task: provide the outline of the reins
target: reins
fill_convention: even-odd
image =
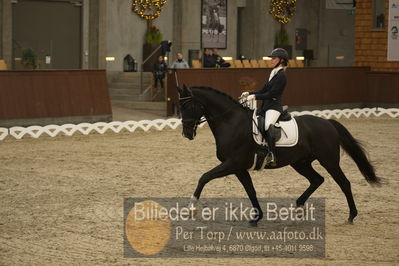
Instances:
[[[202,118],[198,120],[194,119],[182,119],[182,122],[191,122],[195,121],[196,125],[196,127],[201,124],[208,121],[216,121],[216,119],[225,115],[232,110],[234,106],[232,106],[222,113],[214,116],[209,116],[208,119],[204,117],[200,117]],[[183,97],[179,98],[179,101],[185,100],[185,102],[181,103],[181,106],[183,106],[189,102],[195,100],[190,89],[191,96]],[[202,103],[200,102],[198,102],[202,110],[205,112],[205,109]]]

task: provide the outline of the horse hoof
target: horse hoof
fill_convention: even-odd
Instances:
[[[348,219],[347,224],[352,225],[354,224],[353,219]]]
[[[277,162],[273,161],[275,162],[271,162],[267,165],[270,167],[276,167],[277,166]]]
[[[257,225],[258,221],[256,220],[251,220],[250,222],[249,220],[249,225],[252,227],[257,227]]]

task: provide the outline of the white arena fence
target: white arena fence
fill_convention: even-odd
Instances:
[[[126,130],[130,132],[133,132],[140,129],[146,132],[153,128],[160,131],[166,128],[176,129],[177,127],[181,125],[181,120],[176,118],[172,118],[170,119],[162,119],[137,121],[115,122],[106,123],[102,122],[92,124],[88,123],[75,124],[55,125],[22,127],[0,128],[0,141],[3,140],[9,136],[17,139],[21,139],[27,135],[33,138],[38,138],[44,134],[53,137],[63,133],[67,136],[72,136],[76,133],[79,132],[84,135],[95,133],[103,134],[110,130],[116,133]],[[290,112],[294,116],[305,115],[309,114],[328,119],[333,118],[349,118],[354,117],[358,118],[363,117],[378,117],[386,115],[392,118],[399,118],[399,108],[393,108],[386,109],[382,108],[365,108],[361,109],[357,108],[355,109],[347,109],[321,110],[294,112]],[[200,127],[205,126],[202,123]]]

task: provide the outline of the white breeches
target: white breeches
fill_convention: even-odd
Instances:
[[[276,111],[277,110],[269,109],[271,110],[267,110],[265,116],[265,129],[268,130],[270,125],[274,125],[277,121],[280,115],[280,112]]]

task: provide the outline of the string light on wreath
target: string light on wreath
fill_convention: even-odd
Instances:
[[[161,13],[163,6],[166,4],[167,0],[134,0],[133,3],[132,8],[133,12],[137,13],[138,15],[147,20],[153,20],[159,17]]]
[[[273,16],[276,21],[282,24],[286,24],[291,21],[291,19],[293,16],[296,10],[296,4],[297,0],[272,0],[270,6],[269,13]]]

